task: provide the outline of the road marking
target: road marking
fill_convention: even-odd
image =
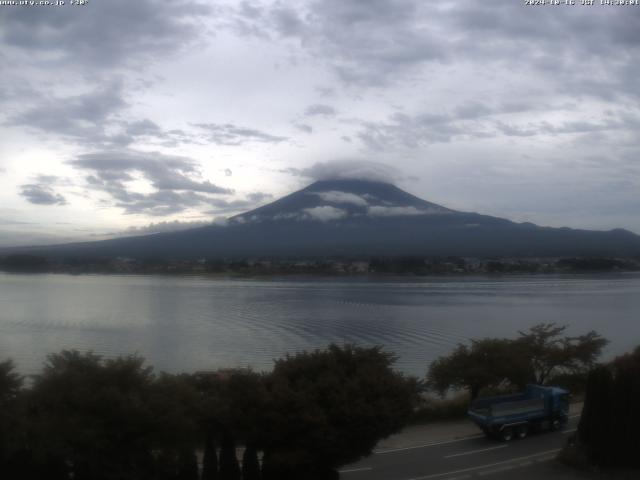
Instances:
[[[424,448],[434,446],[447,444],[459,442],[477,438],[481,438],[485,436],[483,434],[480,434],[452,440],[438,442],[434,442],[415,446],[400,448],[385,450],[380,450],[372,452],[375,454],[384,454],[415,449]]]
[[[505,471],[511,470],[511,469],[515,468],[515,465],[507,465],[509,466],[505,466],[481,472],[478,473],[479,476],[491,475],[492,474],[499,473]]]
[[[463,473],[506,464],[545,455],[556,453],[562,449],[558,448],[556,449],[550,450],[530,455],[514,458],[507,460],[479,466],[466,468],[464,469],[418,477],[411,478],[410,480],[423,480],[457,474],[459,473]]]
[[[339,470],[339,473],[350,473],[364,471],[368,471],[372,470],[372,467],[361,467],[363,468],[358,468],[342,470]]]
[[[563,434],[567,434],[577,431],[577,428],[573,428],[575,429],[570,429],[562,431],[561,433]]]
[[[482,452],[494,450],[508,447],[508,444],[503,444],[505,445],[501,445],[493,447],[482,449],[475,450],[444,456],[444,458],[451,458],[468,455]]]
[[[552,460],[553,460],[554,456],[551,456],[542,458],[536,460],[536,462],[541,463],[546,462]]]

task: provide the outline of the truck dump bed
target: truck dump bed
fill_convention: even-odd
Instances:
[[[524,414],[533,413],[540,411],[544,411],[545,406],[543,398],[534,398],[532,399],[525,399],[494,404],[484,408],[482,414],[491,417],[499,417]]]

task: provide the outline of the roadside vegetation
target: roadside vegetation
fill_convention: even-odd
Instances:
[[[338,478],[336,468],[368,455],[379,440],[399,430],[405,425],[415,406],[419,382],[392,370],[394,356],[379,349],[332,345],[324,350],[300,353],[277,360],[271,373],[259,373],[248,370],[225,370],[192,374],[157,374],[138,356],[106,359],[92,353],[65,351],[49,356],[41,371],[27,386],[10,361],[0,362],[0,477],[8,479],[141,480],[254,480],[321,479]],[[242,461],[238,460],[236,447],[243,447]]]
[[[557,385],[569,388],[573,391],[584,389],[587,373],[596,363],[608,341],[594,331],[578,336],[564,336],[567,327],[549,323],[541,323],[519,333],[516,339],[498,338],[488,338],[473,340],[468,345],[460,343],[451,354],[439,358],[430,364],[427,375],[427,387],[443,396],[452,391],[464,391],[468,393],[471,400],[483,395],[523,390],[527,384],[550,385]]]
[[[640,345],[633,352],[618,357],[609,363],[595,368],[589,373],[583,411],[577,431],[562,453],[561,458],[569,464],[584,468],[596,467],[640,469],[640,442],[638,434],[640,427]]]

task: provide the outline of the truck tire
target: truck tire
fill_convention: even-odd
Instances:
[[[513,438],[514,433],[512,428],[508,427],[509,428],[504,428],[500,433],[500,437],[502,441],[507,442],[511,441]]]
[[[523,439],[527,437],[528,433],[528,429],[529,430],[527,425],[523,425],[517,428],[517,436],[519,439]]]

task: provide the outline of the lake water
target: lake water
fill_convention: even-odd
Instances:
[[[11,356],[23,373],[36,373],[47,354],[66,348],[92,351],[108,356],[138,352],[159,370],[174,372],[243,366],[270,370],[273,360],[287,352],[323,347],[332,342],[349,342],[366,346],[379,344],[398,355],[397,369],[422,376],[432,360],[471,338],[500,336],[514,337],[518,331],[544,321],[569,325],[568,334],[580,334],[594,329],[611,341],[605,352],[607,358],[640,345],[640,274],[583,276],[447,277],[412,279],[318,279],[314,278],[254,279],[227,279],[162,276],[116,276],[18,275],[0,273],[0,360]]]

